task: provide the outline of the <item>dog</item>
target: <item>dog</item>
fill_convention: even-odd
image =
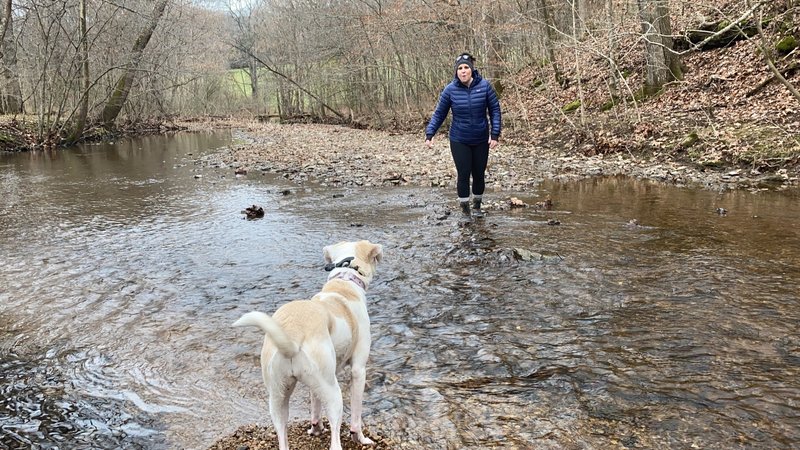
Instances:
[[[349,365],[351,374],[351,439],[363,445],[375,443],[362,433],[362,404],[366,378],[366,366],[371,346],[370,323],[366,302],[366,291],[383,256],[382,246],[365,240],[356,242],[342,242],[324,247],[323,252],[327,270],[331,272],[321,290],[309,300],[296,300],[283,305],[272,316],[259,312],[248,312],[236,321],[233,326],[257,326],[266,334],[261,353],[262,376],[268,392],[270,415],[279,440],[279,450],[288,450],[287,426],[290,396],[297,382],[303,382],[311,392],[311,426],[307,433],[318,436],[325,430],[320,420],[321,406],[325,406],[331,429],[330,450],[341,450],[340,431],[343,413],[342,393],[336,375],[337,371]]]

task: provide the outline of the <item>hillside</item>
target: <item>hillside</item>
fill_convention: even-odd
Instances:
[[[783,169],[796,173],[800,164],[800,102],[771,72],[758,50],[759,36],[735,42],[728,47],[697,51],[685,51],[682,59],[685,66],[684,78],[667,86],[660,94],[650,98],[637,98],[644,68],[644,47],[633,32],[617,48],[619,70],[627,75],[624,101],[612,107],[608,84],[610,71],[604,57],[608,52],[601,40],[588,39],[576,52],[571,48],[564,49],[558,59],[565,62],[561,68],[570,84],[564,90],[558,86],[550,67],[532,67],[516,75],[504,92],[505,120],[516,125],[504,137],[511,142],[532,144],[590,155],[623,152],[691,163],[710,168],[733,165],[759,172],[769,172]],[[774,53],[775,64],[796,89],[800,89],[800,47],[782,53],[774,49],[780,40],[800,40],[800,25],[785,15],[765,24],[763,44]],[[698,11],[685,10],[682,16],[672,17],[676,36],[699,27]],[[564,113],[561,108],[582,98],[583,111]],[[732,10],[725,17],[741,17],[741,11]],[[725,24],[721,13],[715,17],[702,16]]]

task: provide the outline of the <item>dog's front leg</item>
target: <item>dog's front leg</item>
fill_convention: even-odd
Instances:
[[[351,421],[350,434],[352,440],[363,445],[370,445],[375,443],[363,434],[362,425],[362,405],[366,379],[366,357],[360,358],[354,356],[351,364]],[[365,353],[368,354],[369,350]]]
[[[312,392],[310,401],[311,411],[311,426],[308,432],[309,435],[318,436],[322,434],[325,430],[323,423],[321,421],[321,402],[319,398]]]

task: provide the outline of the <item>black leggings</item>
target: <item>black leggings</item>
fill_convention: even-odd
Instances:
[[[476,196],[482,196],[485,188],[485,171],[487,166],[489,151],[488,136],[487,141],[480,144],[465,144],[451,141],[450,146],[453,159],[455,163],[458,175],[457,178],[457,193],[460,201],[464,201],[469,199],[470,195],[470,175],[472,178],[472,194]]]

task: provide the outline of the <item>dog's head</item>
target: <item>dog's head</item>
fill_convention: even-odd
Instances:
[[[354,258],[346,265],[337,267],[355,269],[367,284],[372,280],[375,272],[375,268],[381,260],[383,255],[382,246],[378,244],[374,244],[366,240],[362,240],[355,242],[342,242],[324,247],[323,252],[325,263],[337,265],[349,258]]]

